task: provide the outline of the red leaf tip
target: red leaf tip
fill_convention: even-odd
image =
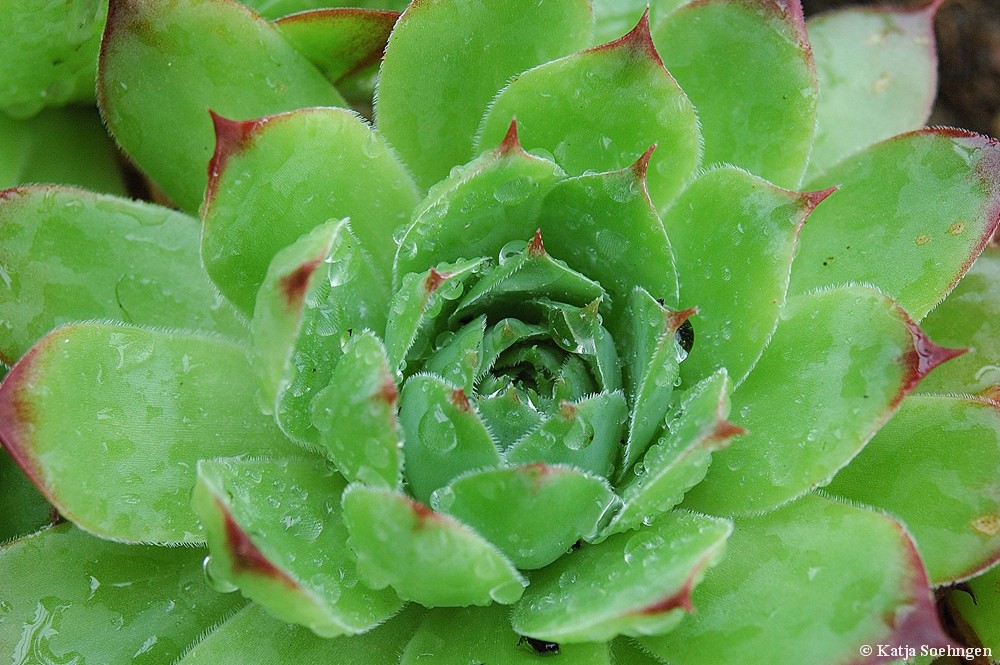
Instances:
[[[915,381],[919,381],[925,377],[934,369],[943,363],[962,355],[970,349],[965,348],[955,349],[943,347],[931,341],[921,329],[911,322],[907,322],[913,339],[913,349],[911,353],[910,364],[911,371],[915,374]]]
[[[287,309],[293,309],[301,303],[304,297],[310,278],[323,259],[318,258],[301,263],[296,269],[280,278],[279,286],[285,298]]]
[[[463,389],[459,388],[452,391],[450,399],[452,404],[460,411],[464,412],[468,412],[472,409],[470,403]]]
[[[698,313],[698,308],[694,307],[679,311],[671,311],[667,313],[666,320],[666,330],[669,332],[674,332],[680,328],[680,326],[692,316]]]
[[[228,119],[216,113],[210,109],[209,113],[212,119],[216,140],[215,150],[208,166],[208,188],[206,194],[206,200],[210,200],[214,194],[217,182],[231,155],[246,148],[250,141],[254,132],[265,123],[266,119],[242,121]]]
[[[503,139],[496,149],[495,154],[498,156],[507,156],[516,153],[523,153],[524,151],[520,143],[518,133],[516,117],[514,116]]]
[[[717,422],[712,432],[708,437],[708,441],[713,444],[725,444],[731,439],[737,436],[741,436],[747,434],[747,429],[732,423],[724,419]]]
[[[434,293],[449,276],[449,273],[444,273],[440,272],[435,268],[431,268],[424,282],[424,289],[426,296]]]
[[[645,188],[649,163],[657,146],[654,142],[636,161],[631,167],[632,172],[638,181],[642,183]]]
[[[540,228],[538,228],[533,238],[529,243],[527,247],[527,252],[529,256],[536,257],[544,256],[545,252],[544,245]]]
[[[802,193],[805,205],[807,210],[811,211],[823,201],[840,188],[838,186],[834,186],[827,189]]]
[[[641,57],[650,58],[661,67],[666,68],[655,47],[651,33],[649,17],[649,10],[648,6],[637,24],[630,32],[618,39],[591,49],[592,53],[617,48],[624,48]]]
[[[275,566],[260,550],[236,522],[223,502],[217,499],[217,505],[223,515],[226,542],[234,573],[246,573],[271,578],[293,588],[297,585],[286,573]]]

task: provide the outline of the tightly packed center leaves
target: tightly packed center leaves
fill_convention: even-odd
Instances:
[[[191,649],[139,643],[140,650],[184,665],[273,656],[275,662],[523,662],[553,652],[574,663],[853,663],[860,644],[943,645],[930,588],[979,575],[1000,557],[1000,504],[989,469],[1000,464],[1000,404],[980,378],[1000,361],[988,332],[929,395],[911,395],[931,370],[962,353],[933,343],[917,323],[961,346],[952,317],[932,313],[986,247],[998,223],[1000,154],[995,140],[958,130],[921,129],[932,96],[934,59],[927,46],[934,9],[846,13],[807,27],[797,3],[739,0],[657,3],[652,9],[579,0],[421,0],[403,11],[317,10],[270,21],[229,0],[111,0],[101,51],[97,94],[113,137],[182,212],[63,187],[20,187],[0,193],[0,262],[10,320],[0,353],[13,366],[0,389],[0,439],[18,464],[74,527],[58,526],[10,544],[0,565],[33,571],[33,548],[52,552],[84,546],[86,563],[118,555],[141,575],[147,545],[207,544],[203,575],[221,594],[187,595]],[[41,626],[61,612],[107,602],[97,582],[57,609],[19,597],[13,615]],[[342,106],[362,89],[385,40],[374,125]],[[154,565],[191,580],[191,550],[175,547]],[[49,637],[0,618],[0,632],[29,650]],[[878,50],[881,71],[853,73],[855,40]],[[948,419],[948,450],[924,443],[925,423]],[[131,633],[108,651],[135,654]],[[928,486],[949,496],[928,511]],[[930,468],[962,480],[946,487]]]

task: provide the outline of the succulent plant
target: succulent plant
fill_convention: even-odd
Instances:
[[[8,86],[0,105],[21,115],[86,96],[92,62],[82,55],[64,68],[54,60],[100,46],[96,96],[110,135],[171,206],[128,200],[108,142],[91,125],[53,154],[13,139],[0,147],[32,167],[4,177],[42,179],[57,171],[111,194],[43,183],[0,191],[0,358],[10,369],[0,388],[2,508],[0,639],[18,663],[528,663],[547,656],[566,663],[877,663],[959,646],[1000,648],[1000,581],[990,568],[1000,559],[1000,338],[993,332],[1000,254],[989,244],[1000,218],[1000,146],[990,138],[955,129],[925,128],[935,86],[934,3],[919,9],[842,10],[805,22],[797,0],[596,1],[576,0],[417,0],[403,9],[315,9],[315,2],[251,3],[268,18],[230,0],[115,0],[71,3],[85,18],[72,45],[40,15],[7,46],[38,69]],[[76,120],[53,108],[33,120],[5,119],[15,138]],[[364,108],[378,66],[374,124],[347,107]]]

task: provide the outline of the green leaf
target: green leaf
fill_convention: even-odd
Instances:
[[[663,436],[647,450],[641,462],[626,470],[619,492],[624,505],[601,536],[638,528],[642,524],[666,512],[680,502],[684,494],[703,479],[708,470],[712,454],[728,445],[732,437],[746,432],[726,421],[730,408],[729,394],[731,390],[731,383],[725,370],[720,370],[685,393]]]
[[[427,610],[412,604],[399,615],[380,627],[361,635],[340,637],[332,639],[321,638],[304,627],[286,623],[274,618],[257,605],[250,605],[224,623],[214,628],[198,643],[192,646],[175,665],[246,665],[250,663],[266,663],[276,665],[301,665],[305,663],[335,663],[339,665],[385,665],[401,652],[414,633]]]
[[[655,27],[668,15],[685,4],[688,0],[633,0],[592,0],[593,10],[595,18],[595,33],[592,43],[597,44],[602,44],[618,37],[633,27],[641,18],[644,13],[649,12],[651,25]]]
[[[782,187],[797,188],[805,169],[814,136],[818,88],[800,4],[775,0],[708,0],[684,5],[653,28],[653,39],[665,63],[697,109],[705,142],[704,163],[730,162]]]
[[[777,325],[779,312],[784,303],[800,229],[812,210],[829,192],[802,194],[781,189],[740,169],[723,167],[705,172],[690,184],[673,206],[664,213],[663,220],[674,249],[683,307],[698,307],[693,348],[681,368],[682,377],[690,384],[723,366],[739,385],[757,361]]]
[[[402,11],[410,0],[240,0],[245,4],[269,19],[275,19],[295,13],[330,8],[361,8],[371,10],[389,10]]]
[[[447,383],[435,375],[420,374],[410,377],[403,386],[400,402],[399,419],[404,433],[405,471],[410,491],[420,501],[427,503],[435,490],[448,484],[452,479],[468,470],[498,466],[501,460],[496,444],[474,405],[462,389]]]
[[[206,166],[212,156],[213,136],[209,109],[228,118],[253,118],[309,106],[344,106],[342,96],[283,37],[275,26],[233,0],[204,0],[167,4],[150,0],[111,0],[99,64],[98,99],[111,133],[134,161],[185,211],[197,212],[206,186]]]
[[[940,647],[950,643],[940,628],[925,573],[910,538],[898,523],[880,514],[816,496],[808,496],[776,512],[761,517],[741,519],[730,537],[725,558],[694,592],[692,600],[697,610],[668,635],[640,639],[640,645],[674,665],[703,665],[738,662],[747,665],[827,665],[857,661],[861,645],[884,645],[887,649],[903,647]]]
[[[691,612],[690,594],[708,568],[719,560],[733,527],[728,521],[685,512],[676,512],[662,516],[653,524],[635,533],[619,534],[598,545],[585,545],[535,574],[528,589],[512,613],[512,622],[517,632],[537,638],[557,642],[581,642],[606,641],[618,635],[649,635],[669,631],[680,622],[686,611]]]
[[[297,450],[279,432],[271,419],[258,412],[254,402],[255,382],[242,347],[213,337],[148,330],[129,326],[88,323],[61,327],[46,337],[17,364],[0,387],[0,438],[13,457],[63,515],[94,534],[118,540],[169,543],[197,543],[204,539],[186,501],[195,477],[195,462],[203,457],[261,453],[285,454]]]
[[[394,24],[399,16],[398,12],[357,9],[335,9],[326,8],[310,11],[300,11],[277,21],[276,25],[287,40],[333,83],[379,62]],[[314,0],[328,8],[328,0]]]
[[[659,208],[671,201],[700,162],[701,136],[694,107],[663,65],[650,37],[648,20],[645,15],[631,32],[611,43],[541,65],[516,77],[493,101],[483,123],[476,146],[499,144],[512,121],[516,117],[520,142],[528,150],[545,150],[568,174],[625,169],[634,163],[654,143],[660,148],[649,160],[646,181],[650,196]]]
[[[248,460],[238,459],[198,462],[198,480],[192,495],[192,505],[205,530],[211,556],[205,570],[219,590],[239,590],[283,621],[304,625],[323,638],[365,632],[397,613],[403,605],[391,590],[374,591],[358,579],[353,553],[347,546],[347,530],[343,523],[339,497],[348,484],[321,460]]]
[[[896,299],[918,322],[945,297],[971,265],[994,232],[1000,219],[1000,149],[995,140],[958,130],[930,129],[899,136],[874,146],[840,163],[809,187],[839,186],[837,191],[814,212],[802,232],[801,249],[793,267],[789,293],[799,293],[817,287],[854,281],[870,282]]]
[[[439,3],[413,2],[398,20],[387,46],[377,88],[376,120],[379,128],[414,173],[417,184],[426,189],[447,176],[452,166],[463,164],[474,156],[473,138],[489,102],[511,77],[539,64],[579,50],[588,44],[592,21],[589,3],[585,0],[487,0],[472,4],[451,1]]]
[[[70,321],[100,318],[139,324],[216,331],[239,339],[245,336],[245,321],[220,297],[202,271],[198,255],[198,223],[193,219],[157,206],[60,187],[24,187],[0,193],[0,345],[0,360],[11,364],[53,327]]]
[[[486,326],[486,315],[473,320],[455,332],[446,331],[434,341],[439,344],[424,366],[425,371],[435,373],[449,382],[459,386],[468,394],[473,394],[476,381],[480,371],[484,366],[483,349]]]
[[[376,588],[392,585],[402,598],[418,602],[426,607],[484,605],[494,602],[508,605],[520,598],[527,583],[508,560],[495,547],[466,526],[402,495],[355,484],[348,487],[343,496],[344,517],[350,536],[349,546],[357,553],[359,572],[364,580]]]
[[[151,665],[172,662],[206,628],[224,619],[245,604],[241,598],[218,594],[204,583],[202,570],[203,548],[165,548],[141,545],[125,545],[95,538],[66,523],[14,542],[0,551],[0,578],[4,579],[3,613],[0,617],[0,641],[12,663],[94,663]]]
[[[289,437],[307,448],[315,449],[320,446],[321,435],[312,419],[312,402],[318,392],[328,386],[345,343],[353,332],[365,328],[384,329],[389,295],[385,276],[374,271],[369,256],[364,253],[346,220],[331,220],[307,233],[295,243],[276,254],[257,298],[253,322],[253,365],[258,377],[264,411],[275,413],[278,424]]]
[[[769,510],[830,481],[836,472],[850,461],[879,430],[925,374],[959,352],[934,345],[892,300],[867,287],[845,287],[790,299],[772,339],[753,372],[733,394],[732,407],[736,422],[749,431],[728,448],[715,454],[706,479],[687,494],[683,505],[715,514],[733,515]]]
[[[670,243],[644,186],[648,160],[652,153],[647,151],[632,167],[616,172],[586,175],[563,180],[547,195],[538,225],[544,236],[549,252],[580,272],[598,281],[611,294],[613,303],[623,303],[637,284],[673,307],[677,301],[677,278]]]
[[[963,580],[980,573],[1000,559],[1000,497],[995,493],[996,469],[1000,468],[1000,403],[973,398],[920,395],[905,400],[900,410],[851,463],[837,475],[828,488],[831,494],[885,511],[901,520],[912,534],[932,582],[937,586]]]
[[[951,591],[951,598],[961,617],[971,629],[975,631],[975,635],[985,648],[989,648],[995,653],[1000,653],[1000,567],[995,567],[988,572],[967,582],[968,591],[958,590]]]
[[[54,509],[35,487],[31,481],[18,467],[13,459],[4,448],[0,447],[0,544],[37,531],[52,522],[54,517]]]
[[[618,501],[605,480],[571,468],[536,463],[531,465],[469,472],[431,494],[431,505],[434,509],[454,516],[495,545],[520,569],[530,570],[544,567],[559,558],[579,539],[595,535],[602,519]]]
[[[4,38],[0,44],[0,110],[18,118],[31,117],[46,107],[57,107],[73,102],[92,102],[94,98],[94,83],[96,75],[96,63],[108,4],[107,0],[70,0],[56,4],[41,5],[29,3],[4,2]]]
[[[994,390],[1000,382],[1000,337],[995,332],[995,322],[1000,320],[1000,300],[995,296],[1000,290],[1000,248],[988,245],[955,289],[921,324],[927,334],[945,346],[968,347],[969,351],[932,373],[919,387],[920,392],[941,393],[977,393]]]
[[[429,661],[439,665],[468,665],[473,662],[494,665],[538,665],[549,652],[538,653],[527,640],[513,631],[508,618],[509,609],[500,605],[493,605],[486,608],[437,609],[429,612],[403,653],[399,665],[423,665]],[[587,644],[558,645],[556,661],[582,665],[609,665],[607,646],[601,643]]]
[[[529,307],[544,298],[561,303],[566,303],[581,308],[596,300],[604,298],[606,294],[601,285],[584,275],[571,269],[562,261],[549,255],[544,248],[541,232],[537,231],[531,243],[512,241],[503,247],[499,257],[499,265],[488,273],[465,294],[452,316],[453,320],[464,320],[483,313],[495,318],[498,312],[513,311],[520,313],[530,303]]]
[[[931,112],[937,86],[937,58],[934,41],[933,20],[940,2],[935,0],[919,8],[901,7],[858,7],[827,13],[810,19],[807,24],[821,92],[817,112],[817,131],[807,174],[809,180],[816,177],[846,157],[874,143],[923,126]]]
[[[319,431],[321,446],[347,480],[396,489],[400,486],[403,462],[402,435],[396,412],[398,389],[383,345],[373,333],[365,332],[352,337],[344,348],[344,354],[334,369],[329,385],[317,394],[312,405],[312,422]]]
[[[68,184],[117,195],[124,195],[126,191],[123,175],[114,143],[107,134],[95,108],[69,107],[45,111],[30,120],[15,120],[0,114],[0,189],[26,183],[55,183]]]
[[[419,362],[432,352],[432,346],[440,334],[446,332],[448,317],[455,311],[459,299],[469,285],[474,284],[479,274],[490,265],[485,259],[461,260],[453,264],[439,264],[419,274],[411,273],[403,276],[401,285],[393,295],[389,320],[386,329],[385,341],[390,364],[401,372],[409,366],[411,371],[419,366]]]
[[[246,313],[252,312],[255,295],[275,254],[307,232],[329,220],[347,218],[363,249],[371,256],[376,272],[389,276],[396,247],[391,236],[396,228],[407,222],[418,197],[411,180],[383,139],[355,114],[341,109],[309,109],[254,121],[234,122],[215,116],[218,143],[210,171],[209,189],[203,214],[205,222],[202,249],[206,269],[223,293]]]
[[[675,385],[679,385],[679,366],[687,354],[676,339],[676,331],[694,311],[673,312],[666,309],[643,289],[637,287],[630,295],[621,320],[621,327],[616,336],[624,351],[624,375],[630,407],[629,412],[628,435],[621,465],[617,470],[616,478],[620,480],[631,469],[633,464],[643,453],[656,433],[662,426]]]
[[[623,394],[619,391],[611,393],[600,393],[572,402],[562,402],[550,417],[511,446],[506,455],[507,461],[512,464],[530,464],[538,462],[551,465],[565,464],[600,477],[609,477],[620,454],[621,440],[625,433],[628,410]]]
[[[438,263],[472,257],[491,257],[499,255],[503,247],[513,239],[530,238],[539,227],[542,200],[563,173],[552,161],[526,154],[513,139],[502,144],[496,149],[453,171],[451,175],[434,186],[413,213],[412,223],[400,238],[393,271],[395,286],[408,273],[419,273]]]

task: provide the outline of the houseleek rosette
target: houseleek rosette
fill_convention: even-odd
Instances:
[[[585,1],[416,2],[404,12],[305,12],[272,23],[227,0],[112,0],[102,45],[98,94],[114,138],[184,212],[63,187],[27,185],[2,192],[3,361],[13,366],[0,389],[0,438],[13,458],[68,521],[6,545],[0,563],[10,601],[0,607],[0,643],[15,645],[15,661],[175,662],[519,663],[554,654],[572,663],[868,663],[861,645],[945,646],[931,589],[973,578],[987,609],[965,610],[972,625],[989,625],[989,568],[1000,556],[1000,415],[995,386],[996,336],[972,323],[992,308],[997,256],[986,246],[998,223],[1000,150],[993,140],[958,130],[922,129],[933,86],[932,5],[917,11],[850,12],[814,23],[813,51],[797,4],[712,0],[628,14],[634,30],[591,47],[592,10]],[[367,66],[388,18],[395,22],[380,70],[375,128],[347,109],[334,83]],[[857,40],[878,48],[884,68],[858,87],[850,76]],[[930,341],[918,321],[942,343],[975,348],[931,375],[931,388],[913,396],[930,371],[961,353]],[[888,117],[883,107],[918,98],[914,112]],[[598,4],[598,36],[621,18]],[[953,299],[934,309],[972,267]]]

